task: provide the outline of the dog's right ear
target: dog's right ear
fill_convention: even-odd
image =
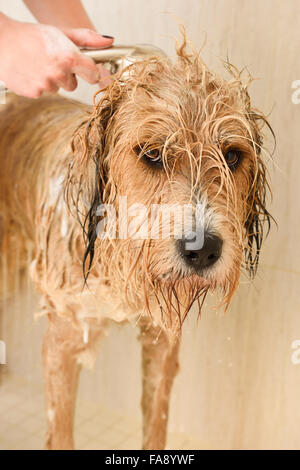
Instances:
[[[97,237],[97,226],[99,219],[97,210],[101,204],[105,203],[109,200],[112,184],[109,176],[110,166],[110,152],[109,143],[114,124],[114,116],[123,98],[123,86],[115,80],[105,91],[96,104],[96,99],[100,92],[95,94],[93,110],[88,120],[82,122],[73,137],[71,144],[73,158],[70,164],[66,189],[67,203],[82,225],[86,249],[83,258],[83,273],[86,280],[92,266],[95,244]]]

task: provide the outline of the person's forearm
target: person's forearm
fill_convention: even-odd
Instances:
[[[67,28],[82,28],[95,29],[86,12],[80,0],[23,0],[31,12],[40,23],[49,24],[62,29]]]

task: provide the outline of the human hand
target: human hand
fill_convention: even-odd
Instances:
[[[111,36],[101,35],[90,29],[78,28],[64,28],[63,31],[70,40],[79,47],[88,48],[100,48],[112,46],[114,38]],[[109,71],[104,67],[100,64],[95,64],[99,72],[99,84],[104,87],[108,85],[111,81],[111,75]]]
[[[95,64],[91,59],[83,55],[77,46],[84,47],[109,47],[113,42],[113,38],[102,36],[91,30],[78,28],[61,30],[51,26],[18,22],[0,14],[0,49],[1,53],[0,78],[8,88],[17,94],[29,97],[37,98],[45,91],[55,93],[60,87],[72,92],[77,86],[76,74],[90,83],[96,83],[106,78],[109,74],[104,68]]]

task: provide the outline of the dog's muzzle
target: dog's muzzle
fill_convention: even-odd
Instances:
[[[193,243],[193,239],[184,239],[178,240],[178,249],[182,258],[183,258],[186,265],[192,268],[197,272],[200,272],[210,267],[218,261],[221,256],[222,252],[223,240],[215,234],[205,233],[204,236],[203,242],[200,247],[197,247],[197,243]]]

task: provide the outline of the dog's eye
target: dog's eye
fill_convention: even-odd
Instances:
[[[236,169],[239,164],[241,160],[242,155],[240,151],[235,149],[230,149],[232,150],[227,151],[224,156],[226,162],[230,169]]]
[[[151,164],[157,166],[162,166],[162,160],[161,153],[159,149],[151,149],[143,153],[142,158]]]

